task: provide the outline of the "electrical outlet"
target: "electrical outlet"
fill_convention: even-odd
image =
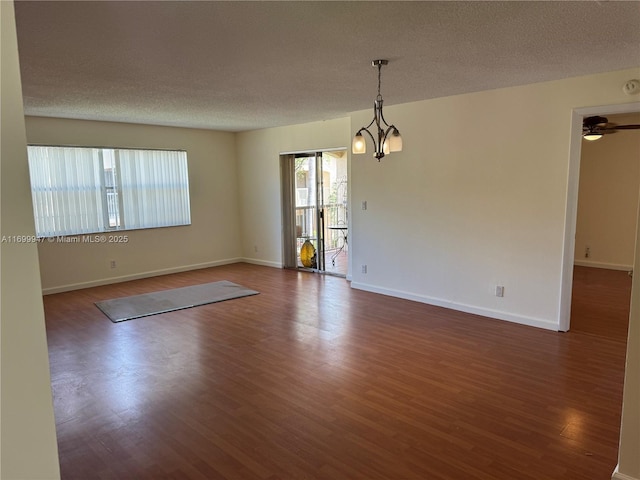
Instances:
[[[367,210],[367,201],[362,201],[362,210]]]
[[[116,262],[115,260],[111,260],[110,263],[110,267],[111,269],[115,269],[116,267]]]
[[[589,258],[590,256],[590,247],[588,246],[585,247],[585,252],[584,256],[585,258]]]
[[[258,253],[258,246],[256,245],[254,245],[254,252],[257,253]]]
[[[495,290],[495,296],[498,297],[504,297],[504,286],[498,285],[496,285]]]
[[[364,274],[368,273],[367,272],[367,266],[365,263],[363,266],[362,264],[361,271]]]

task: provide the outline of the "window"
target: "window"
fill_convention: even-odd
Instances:
[[[187,156],[185,151],[140,150],[126,149],[47,146],[28,146],[28,154],[36,232],[38,237],[49,237],[101,232],[183,225],[191,224],[190,213]]]

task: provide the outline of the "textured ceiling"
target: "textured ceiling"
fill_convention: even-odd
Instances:
[[[353,111],[370,108],[377,91],[377,72],[369,64],[373,58],[387,58],[391,63],[382,70],[382,92],[386,105],[640,66],[640,3],[603,1],[489,2],[343,2],[337,1],[247,2],[130,2],[92,1],[88,2],[16,1],[16,16],[25,108],[27,115],[129,122],[238,131],[342,117]]]

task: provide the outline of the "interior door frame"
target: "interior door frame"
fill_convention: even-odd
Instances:
[[[559,302],[558,330],[566,332],[570,329],[571,307],[573,280],[573,273],[575,250],[575,240],[577,221],[577,211],[582,141],[582,122],[584,117],[596,115],[619,114],[640,112],[640,101],[622,104],[575,108],[572,112],[567,194],[567,201],[566,205],[561,277],[561,288]],[[636,252],[638,245],[638,238],[636,238]]]

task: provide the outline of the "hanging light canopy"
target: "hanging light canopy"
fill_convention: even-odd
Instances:
[[[369,135],[374,145],[374,156],[378,161],[390,152],[401,152],[403,147],[402,138],[397,128],[393,125],[389,125],[384,118],[383,113],[383,99],[380,92],[381,74],[381,67],[388,64],[388,60],[380,59],[372,61],[372,66],[378,68],[378,94],[374,102],[374,116],[370,124],[365,127],[360,128],[354,137],[352,144],[352,154],[362,154],[366,153],[366,143],[363,132]],[[373,133],[368,129],[375,124],[375,130]]]

